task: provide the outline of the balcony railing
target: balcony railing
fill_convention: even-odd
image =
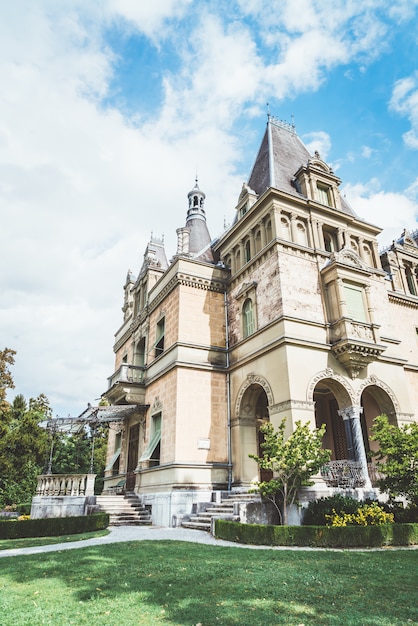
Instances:
[[[345,460],[337,460],[335,461],[331,461],[322,467],[321,474],[326,484],[331,487],[344,488],[349,488],[362,487],[365,483],[365,477],[363,476],[362,465],[360,462]]]
[[[324,465],[321,471],[322,477],[327,485],[331,487],[335,487],[345,489],[351,489],[365,486],[365,480],[361,463],[357,461],[342,460],[331,461]],[[372,485],[375,486],[377,482],[382,476],[378,471],[374,464],[368,463],[368,472]]]
[[[37,483],[36,496],[87,496],[94,495],[95,474],[46,474],[37,477]]]
[[[108,378],[108,387],[109,389],[118,382],[123,383],[139,384],[143,383],[144,379],[144,367],[140,366],[131,365],[123,364],[116,370],[112,376]]]

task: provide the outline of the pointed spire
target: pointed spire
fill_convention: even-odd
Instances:
[[[177,229],[178,243],[178,254],[183,254],[202,261],[209,262],[214,262],[211,246],[211,238],[207,227],[205,211],[204,205],[206,196],[204,192],[200,190],[198,183],[198,177],[196,175],[194,188],[188,194],[188,208],[185,228]]]

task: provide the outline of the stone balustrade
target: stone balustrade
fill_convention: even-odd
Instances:
[[[45,474],[37,477],[37,483],[36,496],[87,496],[94,495],[95,474]]]

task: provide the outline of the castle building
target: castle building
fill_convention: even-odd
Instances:
[[[248,455],[260,453],[260,426],[269,419],[276,426],[285,418],[289,435],[298,419],[314,427],[326,423],[324,446],[332,450],[332,460],[311,490],[312,496],[342,487],[348,474],[350,487],[367,493],[374,489],[375,477],[369,453],[376,445],[369,437],[374,418],[384,412],[394,424],[402,425],[418,419],[418,231],[404,234],[380,255],[376,238],[382,229],[359,218],[338,191],[341,181],[317,152],[311,156],[293,127],[269,115],[266,130],[248,182],[240,190],[234,222],[218,240],[212,241],[206,223],[205,196],[197,182],[188,195],[188,208],[185,226],[177,230],[177,252],[168,263],[162,240],[152,237],[146,248],[143,264],[136,278],[129,271],[124,286],[123,322],[115,337],[115,369],[104,396],[111,405],[128,405],[127,416],[110,429],[104,493],[123,480],[151,510],[154,523],[165,526],[175,524],[198,503],[212,500],[215,492],[247,491],[260,478],[258,466]]]

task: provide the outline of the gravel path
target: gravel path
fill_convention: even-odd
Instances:
[[[171,540],[221,546],[227,546],[258,549],[296,549],[300,548],[259,546],[255,546],[240,544],[214,538],[210,533],[203,531],[187,529],[179,527],[175,528],[143,527],[139,526],[120,526],[109,528],[110,532],[107,536],[78,541],[33,547],[14,549],[0,550],[0,557],[5,557],[32,554],[39,554],[49,552],[67,550],[106,544],[131,541],[152,540]],[[302,548],[308,550],[311,548]]]
[[[66,550],[122,542],[148,540],[171,540],[212,545],[264,550],[295,550],[314,551],[333,550],[325,548],[319,548],[279,546],[258,546],[242,544],[217,539],[207,532],[182,528],[167,528],[132,526],[120,526],[118,527],[110,527],[110,533],[105,536],[79,541],[16,549],[0,550],[0,558],[4,557],[43,553]],[[418,546],[392,548],[398,550],[418,549]],[[387,550],[391,548],[371,548],[366,551]],[[365,551],[364,547],[352,550]],[[342,549],[333,549],[338,552]]]

